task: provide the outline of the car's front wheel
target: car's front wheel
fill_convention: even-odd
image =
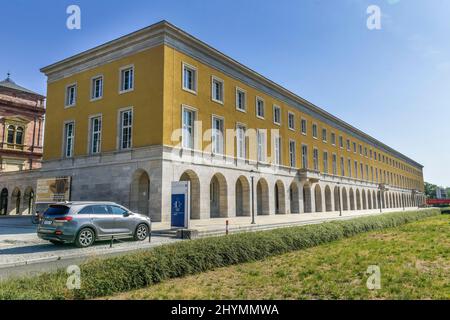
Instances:
[[[95,234],[93,230],[89,228],[85,228],[81,230],[80,231],[77,236],[76,239],[75,243],[77,247],[81,248],[85,248],[90,246],[94,243],[95,239]]]
[[[140,224],[136,229],[135,235],[134,238],[137,241],[142,241],[146,239],[148,237],[149,233],[149,227],[145,224]]]

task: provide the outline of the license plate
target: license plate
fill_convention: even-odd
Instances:
[[[42,223],[45,225],[51,225],[53,221],[49,220],[46,220]]]

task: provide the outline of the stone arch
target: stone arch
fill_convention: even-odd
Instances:
[[[349,210],[348,201],[347,191],[345,187],[343,187],[342,190],[342,207],[344,211],[348,211]]]
[[[357,210],[361,210],[362,209],[361,204],[361,195],[359,189],[356,189],[356,208]]]
[[[298,186],[296,182],[292,182],[290,186],[289,192],[290,200],[290,212],[293,214],[300,213],[299,202],[299,190]]]
[[[311,213],[312,211],[312,196],[311,187],[309,184],[305,184],[303,187],[303,193],[304,211],[306,213]]]
[[[33,212],[34,205],[35,201],[35,195],[34,191],[32,187],[27,187],[24,193],[24,209],[22,212],[26,214],[32,214]]]
[[[352,188],[351,187],[349,191],[350,205],[350,210],[353,211],[355,210],[355,197],[354,192]]]
[[[330,187],[327,185],[325,188],[325,208],[326,212],[331,212],[333,211],[332,196]]]
[[[277,180],[274,186],[274,200],[275,214],[284,214],[286,213],[285,202],[286,204],[285,197],[285,188],[283,183],[281,180]]]
[[[8,213],[8,190],[7,188],[3,188],[0,194],[0,215],[7,215]]]
[[[249,216],[251,215],[250,208],[250,185],[247,178],[245,176],[241,176],[237,179],[235,189],[236,212],[236,216]]]
[[[267,181],[263,178],[260,178],[257,184],[257,215],[268,215],[270,214],[269,201],[269,190]]]
[[[335,211],[340,211],[341,204],[340,203],[340,199],[339,188],[340,187],[336,186],[334,188],[334,207]]]
[[[19,215],[20,213],[21,199],[21,192],[19,188],[17,186],[13,191],[11,195],[11,202],[14,206],[12,211],[9,213],[12,214]]]
[[[130,209],[138,213],[143,214],[149,216],[150,194],[150,180],[149,175],[146,170],[142,169],[137,169],[133,174],[131,182],[130,203]]]
[[[200,181],[198,176],[195,172],[191,170],[186,170],[180,177],[179,181],[190,182],[190,219],[200,219],[200,199],[201,195],[200,190]]]
[[[223,218],[228,216],[228,188],[226,179],[223,174],[217,173],[211,178],[210,185],[210,218]]]
[[[323,212],[322,201],[322,193],[321,188],[319,184],[317,184],[314,189],[315,197],[315,211],[318,212]]]

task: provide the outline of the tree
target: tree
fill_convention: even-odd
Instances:
[[[425,182],[425,193],[427,198],[432,199],[436,199],[437,196],[436,193],[437,186],[436,185]]]

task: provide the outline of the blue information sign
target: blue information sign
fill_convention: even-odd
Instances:
[[[186,210],[187,206],[186,205],[186,198],[185,194],[174,194],[172,195],[171,216],[171,226],[174,227],[185,227],[185,218],[187,213]]]

